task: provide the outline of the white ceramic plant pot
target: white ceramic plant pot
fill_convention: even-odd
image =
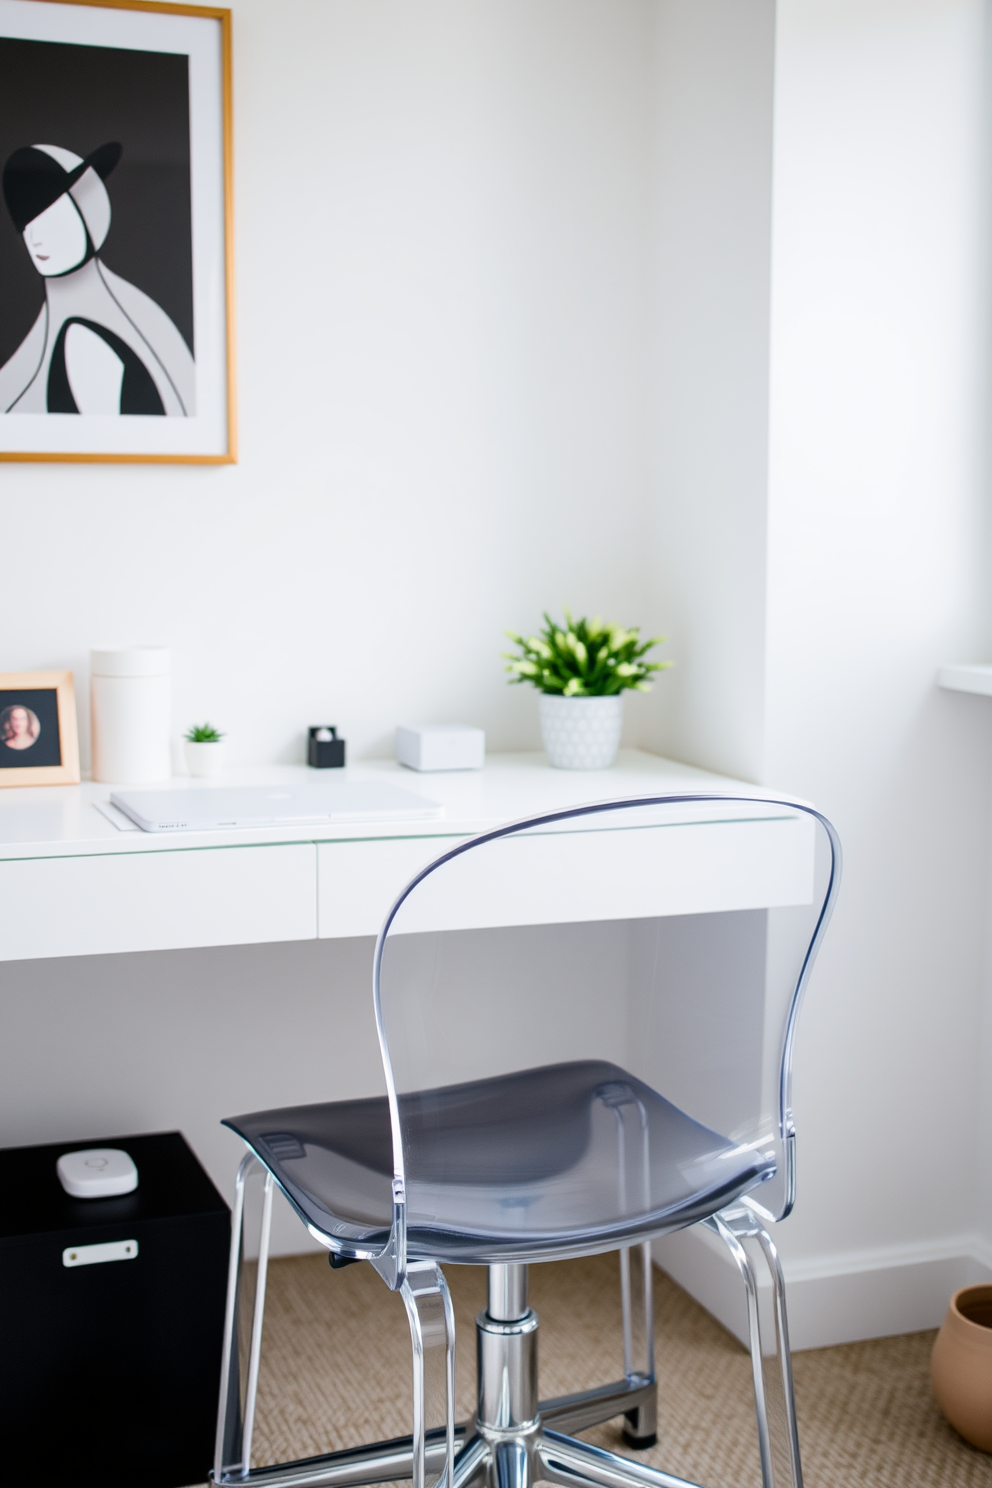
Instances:
[[[188,773],[195,777],[209,777],[218,775],[223,769],[226,750],[224,740],[194,742],[187,739],[184,743],[185,755]]]
[[[542,736],[549,763],[557,769],[592,770],[609,768],[614,762],[620,742],[623,712],[623,694],[606,697],[565,697],[542,693],[539,700]]]

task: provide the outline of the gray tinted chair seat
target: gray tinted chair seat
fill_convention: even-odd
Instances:
[[[513,824],[451,849],[405,887],[377,941],[373,992],[388,1095],[249,1113],[225,1122],[248,1146],[237,1184],[215,1483],[340,1488],[411,1477],[416,1488],[526,1488],[535,1477],[580,1488],[678,1488],[681,1480],[566,1435],[621,1414],[634,1448],[655,1443],[656,1418],[650,1241],[702,1222],[725,1241],[745,1283],[764,1488],[802,1488],[782,1273],[764,1221],[786,1217],[794,1194],[790,1069],[798,1006],[838,886],[839,848],[830,824],[808,807],[780,801],[684,796],[614,802]],[[273,1185],[339,1265],[369,1260],[406,1304],[414,1350],[414,1429],[408,1438],[272,1467],[250,1468]],[[593,1391],[541,1402],[537,1393],[537,1317],[527,1305],[527,1264],[619,1250],[625,1377]],[[453,1421],[454,1324],[441,1262],[488,1266],[489,1301],[477,1324],[478,1414],[472,1425]],[[245,1183],[256,1172],[264,1180],[261,1242],[251,1326],[241,1294]],[[754,1260],[770,1269],[776,1305],[774,1345],[762,1335]],[[533,893],[534,867],[547,872],[547,895]]]
[[[408,1146],[423,1149],[423,1160],[407,1191],[407,1254],[411,1259],[486,1264],[527,1261],[571,1251],[586,1254],[599,1239],[607,1249],[638,1239],[646,1228],[657,1236],[705,1219],[775,1172],[769,1156],[743,1149],[700,1124],[629,1073],[610,1063],[590,1059],[400,1096]],[[384,1098],[288,1108],[230,1118],[226,1121],[269,1170],[305,1223],[352,1246],[356,1258],[387,1245],[392,1217],[392,1151],[388,1103]],[[651,1168],[646,1203],[621,1219],[617,1214],[616,1181],[597,1148],[617,1149],[616,1109],[630,1103],[646,1113],[645,1146]],[[480,1150],[486,1153],[486,1184],[478,1184]]]

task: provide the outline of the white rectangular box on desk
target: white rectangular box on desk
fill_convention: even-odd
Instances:
[[[485,755],[485,733],[482,729],[466,725],[446,725],[399,726],[396,731],[396,758],[399,763],[421,772],[456,770],[475,770],[483,768]]]

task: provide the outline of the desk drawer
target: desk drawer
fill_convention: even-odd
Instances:
[[[390,905],[403,887],[424,865],[450,848],[459,839],[452,837],[381,839],[325,843],[317,845],[318,907],[318,934],[320,938],[337,938],[377,934]]]
[[[718,913],[810,903],[813,890],[813,827],[809,819],[797,814],[792,817],[685,824],[655,832],[582,829],[543,832],[496,842],[459,858],[459,871],[432,876],[404,912],[403,930],[422,931]],[[321,938],[377,934],[392,901],[410,878],[460,839],[376,839],[318,846],[318,924]]]
[[[0,960],[22,959],[308,939],[316,935],[316,847],[310,843],[206,850],[172,850],[66,858],[8,860],[0,863]]]

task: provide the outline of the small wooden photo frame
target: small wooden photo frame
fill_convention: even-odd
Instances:
[[[67,784],[77,784],[80,779],[73,673],[69,671],[0,673],[0,787]]]

